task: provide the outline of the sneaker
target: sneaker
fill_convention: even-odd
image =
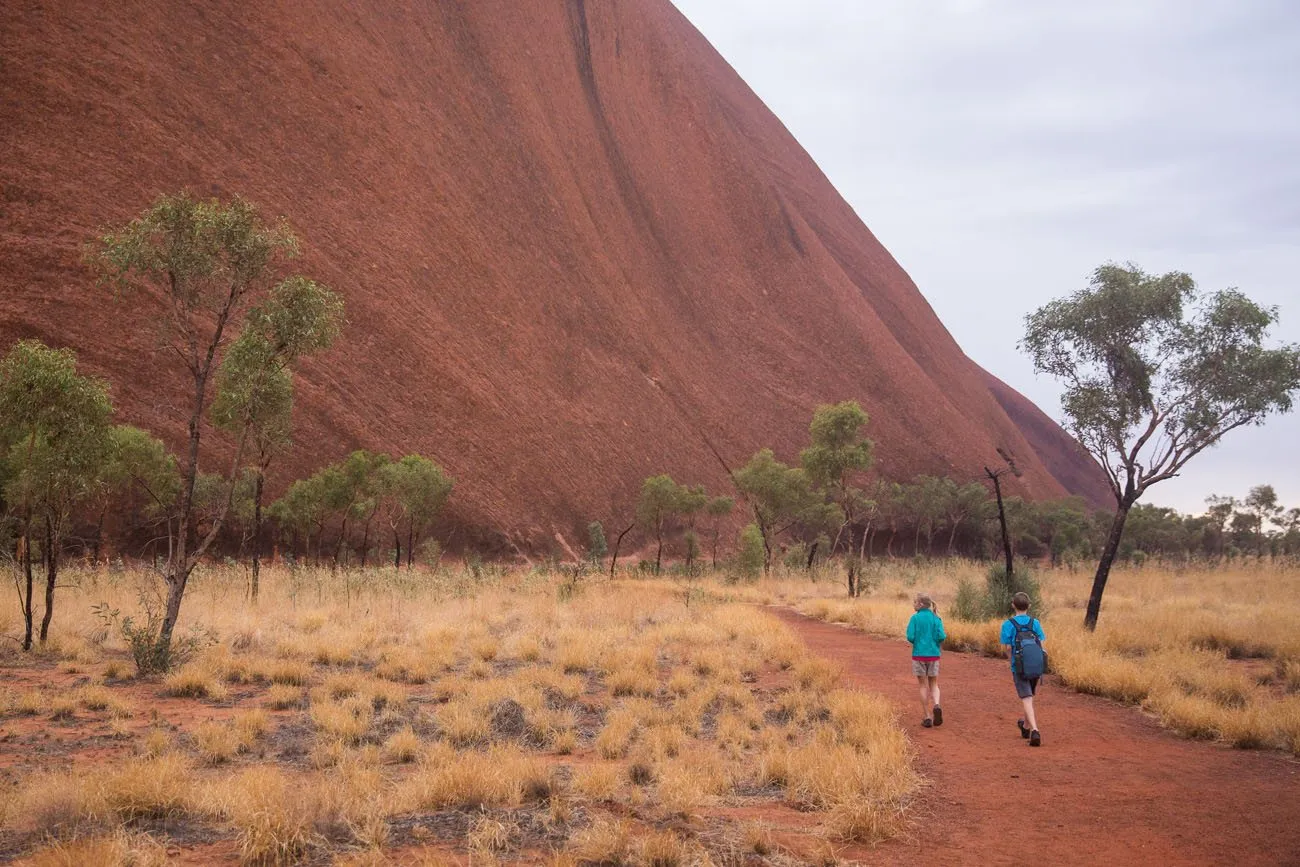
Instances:
[[[943,715],[940,706],[935,705],[933,709],[933,726],[941,726],[943,722]]]
[[[1033,730],[1030,735],[1029,741],[1029,745],[1033,747],[1037,747],[1041,745],[1041,738],[1038,730]]]
[[[1030,730],[1026,725],[1024,719],[1017,719],[1017,726],[1023,739],[1028,739],[1031,733]]]
[[[928,718],[923,720],[922,725],[923,727],[928,728],[932,727],[933,724],[931,719]]]

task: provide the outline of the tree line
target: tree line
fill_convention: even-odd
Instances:
[[[74,523],[93,522],[96,557],[106,514],[128,514],[152,531],[167,595],[162,617],[145,625],[152,651],[136,658],[142,669],[165,669],[170,665],[173,634],[191,573],[219,540],[236,532],[250,549],[255,596],[266,515],[280,531],[320,551],[326,531],[334,531],[333,563],[352,540],[349,527],[363,526],[362,558],[370,552],[368,532],[381,526],[409,551],[425,539],[430,522],[451,493],[452,481],[433,461],[415,454],[396,459],[359,451],[299,482],[275,503],[264,504],[266,472],[291,448],[294,374],[302,359],[329,348],[344,327],[344,303],[338,293],[308,277],[284,272],[299,250],[298,239],[283,221],[267,221],[251,202],[202,200],[183,193],[161,196],[137,218],[105,233],[87,248],[86,259],[104,285],[157,302],[164,354],[187,382],[185,443],[176,456],[147,431],[112,423],[112,407],[106,383],[77,373],[74,353],[32,340],[19,341],[0,361],[0,512],[10,543],[25,628],[23,649],[31,649],[34,633],[36,573],[44,572],[44,613],[37,640],[47,639],[65,538]],[[213,455],[209,428],[226,436],[221,460]]]
[[[185,443],[175,456],[147,432],[111,423],[112,409],[104,383],[78,375],[73,353],[22,340],[0,362],[0,493],[26,628],[24,648],[33,642],[35,573],[45,573],[45,608],[39,637],[48,635],[63,539],[78,516],[95,515],[97,547],[106,514],[130,511],[155,528],[167,601],[160,620],[146,624],[154,648],[141,667],[165,669],[189,576],[218,540],[237,533],[250,551],[255,594],[265,519],[294,553],[339,565],[355,552],[362,564],[391,538],[395,564],[411,560],[453,482],[429,459],[357,452],[293,484],[281,500],[264,505],[266,472],[291,446],[294,373],[302,359],[329,348],[344,326],[342,298],[310,277],[286,273],[286,263],[300,251],[298,239],[283,221],[268,221],[248,201],[201,200],[185,194],[162,196],[130,223],[107,231],[87,247],[86,258],[105,285],[156,302],[165,356],[187,383]],[[1113,560],[1143,552],[1212,547],[1218,557],[1290,549],[1294,530],[1256,488],[1240,503],[1214,501],[1203,524],[1137,502],[1151,486],[1178,475],[1190,460],[1232,430],[1290,410],[1300,383],[1300,345],[1264,346],[1278,311],[1257,305],[1235,289],[1202,295],[1187,274],[1149,275],[1134,266],[1108,264],[1094,271],[1089,287],[1028,315],[1022,345],[1037,369],[1064,381],[1064,424],[1104,470],[1117,506],[1102,519],[1075,501],[1035,504],[1000,497],[999,472],[988,471],[1001,512],[998,528],[1010,564],[1013,544],[1060,560],[1074,552],[1099,558],[1084,624],[1094,628]],[[745,570],[770,570],[775,558],[843,556],[851,595],[860,563],[874,554],[987,551],[989,498],[983,483],[922,476],[908,483],[864,482],[873,460],[873,443],[861,434],[867,415],[852,401],[818,407],[809,426],[809,444],[790,465],[763,448],[730,476],[749,521],[740,534],[737,560]],[[632,520],[614,539],[611,573],[625,535],[639,526],[655,539],[657,572],[667,543],[678,542],[685,563],[693,566],[707,540],[715,563],[722,522],[739,501],[659,475],[643,483]],[[200,470],[215,464],[209,427],[225,435],[220,471]],[[602,526],[590,526],[592,552],[607,547]]]

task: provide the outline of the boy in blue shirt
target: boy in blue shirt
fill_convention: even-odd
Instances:
[[[1018,697],[1022,700],[1025,717],[1017,720],[1017,725],[1023,738],[1029,739],[1029,745],[1036,747],[1041,745],[1041,737],[1037,725],[1033,701],[1039,681],[1037,677],[1027,679],[1021,678],[1015,669],[1014,654],[1012,653],[1012,666],[1013,680]],[[1003,623],[1000,635],[1001,644],[1006,646],[1011,652],[1016,630],[1013,621],[1022,628],[1030,628],[1038,638],[1040,643],[1045,641],[1045,635],[1039,621],[1028,614],[1030,600],[1027,594],[1019,592],[1012,597],[1013,616]]]
[[[915,614],[910,618],[906,631],[906,639],[912,643],[912,667],[920,688],[920,697],[924,713],[923,728],[942,725],[943,717],[940,705],[940,692],[937,680],[941,651],[940,644],[946,637],[942,621],[934,610],[935,606],[931,596],[919,593],[914,600]]]

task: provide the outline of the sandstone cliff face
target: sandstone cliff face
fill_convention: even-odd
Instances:
[[[297,451],[279,470],[281,482],[359,447],[430,454],[457,478],[454,520],[465,532],[536,544],[577,533],[588,520],[625,517],[641,478],[663,470],[683,481],[727,489],[726,472],[763,445],[794,461],[815,404],[856,397],[869,412],[881,473],[900,480],[922,472],[973,478],[1004,449],[1021,462],[1020,492],[1031,497],[1097,493],[1101,472],[1075,450],[1035,448],[1042,426],[993,396],[988,376],[964,356],[907,275],[844,202],[803,149],[668,0],[457,0],[352,3],[120,2],[6,2],[0,37],[0,341],[31,335],[78,350],[85,366],[110,380],[122,415],[177,442],[182,432],[184,382],[158,350],[156,298],[113,299],[80,265],[81,248],[98,228],[130,218],[161,192],[188,188],[201,195],[242,195],[290,221],[305,242],[299,269],[338,288],[347,298],[349,326],[337,349],[306,367],[299,388]]]

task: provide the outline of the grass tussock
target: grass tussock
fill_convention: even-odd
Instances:
[[[163,681],[162,694],[170,697],[204,699],[218,702],[225,701],[229,695],[229,691],[220,675],[205,667],[190,665],[167,675]]]
[[[110,833],[79,838],[66,841],[56,841],[38,851],[26,862],[32,867],[121,867],[165,867],[170,861],[166,848],[163,844],[147,834],[135,833],[120,828]]]

